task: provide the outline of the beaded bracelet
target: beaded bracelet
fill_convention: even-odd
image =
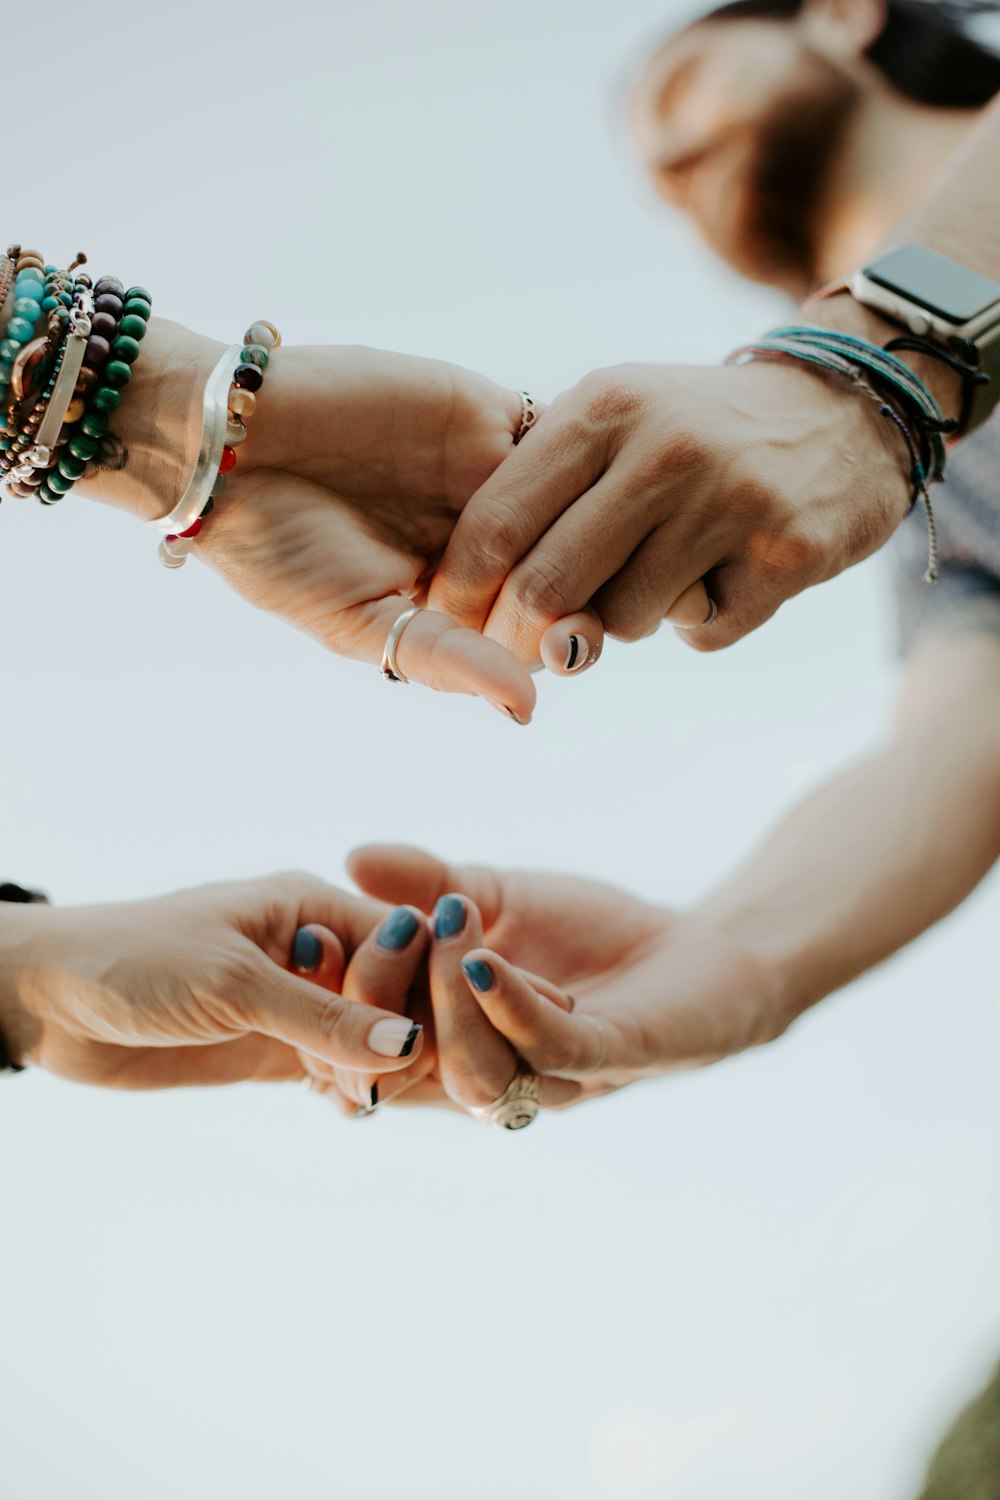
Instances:
[[[0,404],[5,404],[15,361],[24,346],[34,339],[36,326],[42,315],[41,303],[45,294],[45,279],[42,269],[23,256],[17,259],[11,315],[4,328],[4,337],[0,344]]]
[[[74,385],[82,366],[93,304],[88,287],[82,279],[75,289],[69,310],[61,303],[49,312],[50,338],[56,347],[56,356],[49,369],[47,383],[34,400],[31,392],[11,424],[18,429],[0,463],[0,472],[5,472],[9,489],[15,496],[30,497],[45,480],[66,410],[73,398]]]
[[[50,469],[38,490],[39,502],[48,505],[58,503],[84,474],[110,436],[110,415],[119,408],[124,390],[130,381],[152,309],[150,294],[142,287],[135,286],[126,291],[118,279],[105,277],[93,286],[95,316],[104,314],[115,327],[112,340],[90,330],[83,366],[55,448],[69,448]],[[80,393],[81,385],[91,387],[86,397]]]
[[[168,515],[151,524],[163,534],[158,549],[159,560],[169,569],[184,566],[206,519],[227,487],[228,477],[237,464],[237,449],[246,438],[246,421],[253,413],[270,357],[281,344],[281,335],[273,324],[259,319],[246,331],[242,346],[236,344],[224,353],[209,378],[205,391],[202,436],[195,468],[182,497]]]
[[[0,265],[0,295],[7,285],[12,293],[1,303],[6,337],[0,344],[0,404],[5,410],[0,448],[0,477],[15,495],[35,495],[43,505],[58,502],[87,471],[92,462],[102,460],[116,440],[110,430],[109,414],[118,408],[151,313],[151,295],[141,286],[126,291],[117,279],[104,277],[94,286],[87,274],[73,274],[87,259],[80,253],[66,272],[45,263],[39,252],[13,245]]]

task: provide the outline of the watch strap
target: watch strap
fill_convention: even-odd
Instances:
[[[987,378],[981,382],[970,382],[967,387],[968,392],[962,427],[963,436],[973,431],[991,417],[1000,402],[1000,315],[998,321],[984,330],[975,339],[963,342],[961,346],[976,366]]]

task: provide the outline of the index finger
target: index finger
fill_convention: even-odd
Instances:
[[[607,461],[608,439],[595,430],[590,440],[581,440],[581,427],[561,416],[557,402],[472,497],[459,518],[430,587],[429,601],[460,623],[481,631],[508,575],[560,515],[594,483]]]

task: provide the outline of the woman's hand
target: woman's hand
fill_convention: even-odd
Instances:
[[[316,945],[308,940],[310,924],[319,924],[326,934],[327,981],[380,923],[385,911],[378,903],[345,894],[310,876],[284,874],[250,882],[210,886],[148,901],[88,908],[0,904],[0,1029],[13,1062],[35,1064],[79,1082],[134,1089],[296,1078],[318,1065],[391,1074],[408,1069],[421,1058],[421,1030],[391,1009],[360,1007],[308,980]]]
[[[637,1079],[705,1064],[778,1037],[790,1021],[765,963],[721,929],[692,915],[669,914],[611,887],[567,877],[450,866],[418,850],[375,845],[353,853],[349,870],[361,889],[435,914],[429,967],[438,1059],[436,1067],[449,1098],[467,1108],[493,1103],[513,1080],[518,1055],[541,1077],[541,1100],[544,1107],[560,1107],[619,1088]]]
[[[229,488],[199,538],[194,550],[250,602],[287,620],[336,653],[378,664],[391,626],[410,601],[426,603],[429,582],[466,502],[512,450],[522,413],[520,395],[469,371],[441,362],[359,348],[283,347],[273,355]],[[89,489],[150,519],[165,514],[183,489],[198,446],[203,385],[221,352],[221,347],[168,322],[153,320],[122,413],[123,437],[130,459],[121,473],[96,476]],[[539,659],[538,641],[522,663],[475,631],[461,628],[447,615],[429,609],[406,626],[396,656],[404,676],[434,688],[482,695],[522,722],[531,717],[536,692],[527,668]],[[567,668],[574,634],[587,640],[586,661],[596,660],[604,636],[595,616],[585,614],[559,622],[545,642],[545,661],[560,671]]]

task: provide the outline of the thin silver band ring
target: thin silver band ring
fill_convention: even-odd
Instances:
[[[400,639],[406,627],[422,610],[421,606],[411,605],[400,614],[390,629],[383,652],[379,670],[382,677],[389,682],[407,684],[409,680],[396,664],[396,653]]]

